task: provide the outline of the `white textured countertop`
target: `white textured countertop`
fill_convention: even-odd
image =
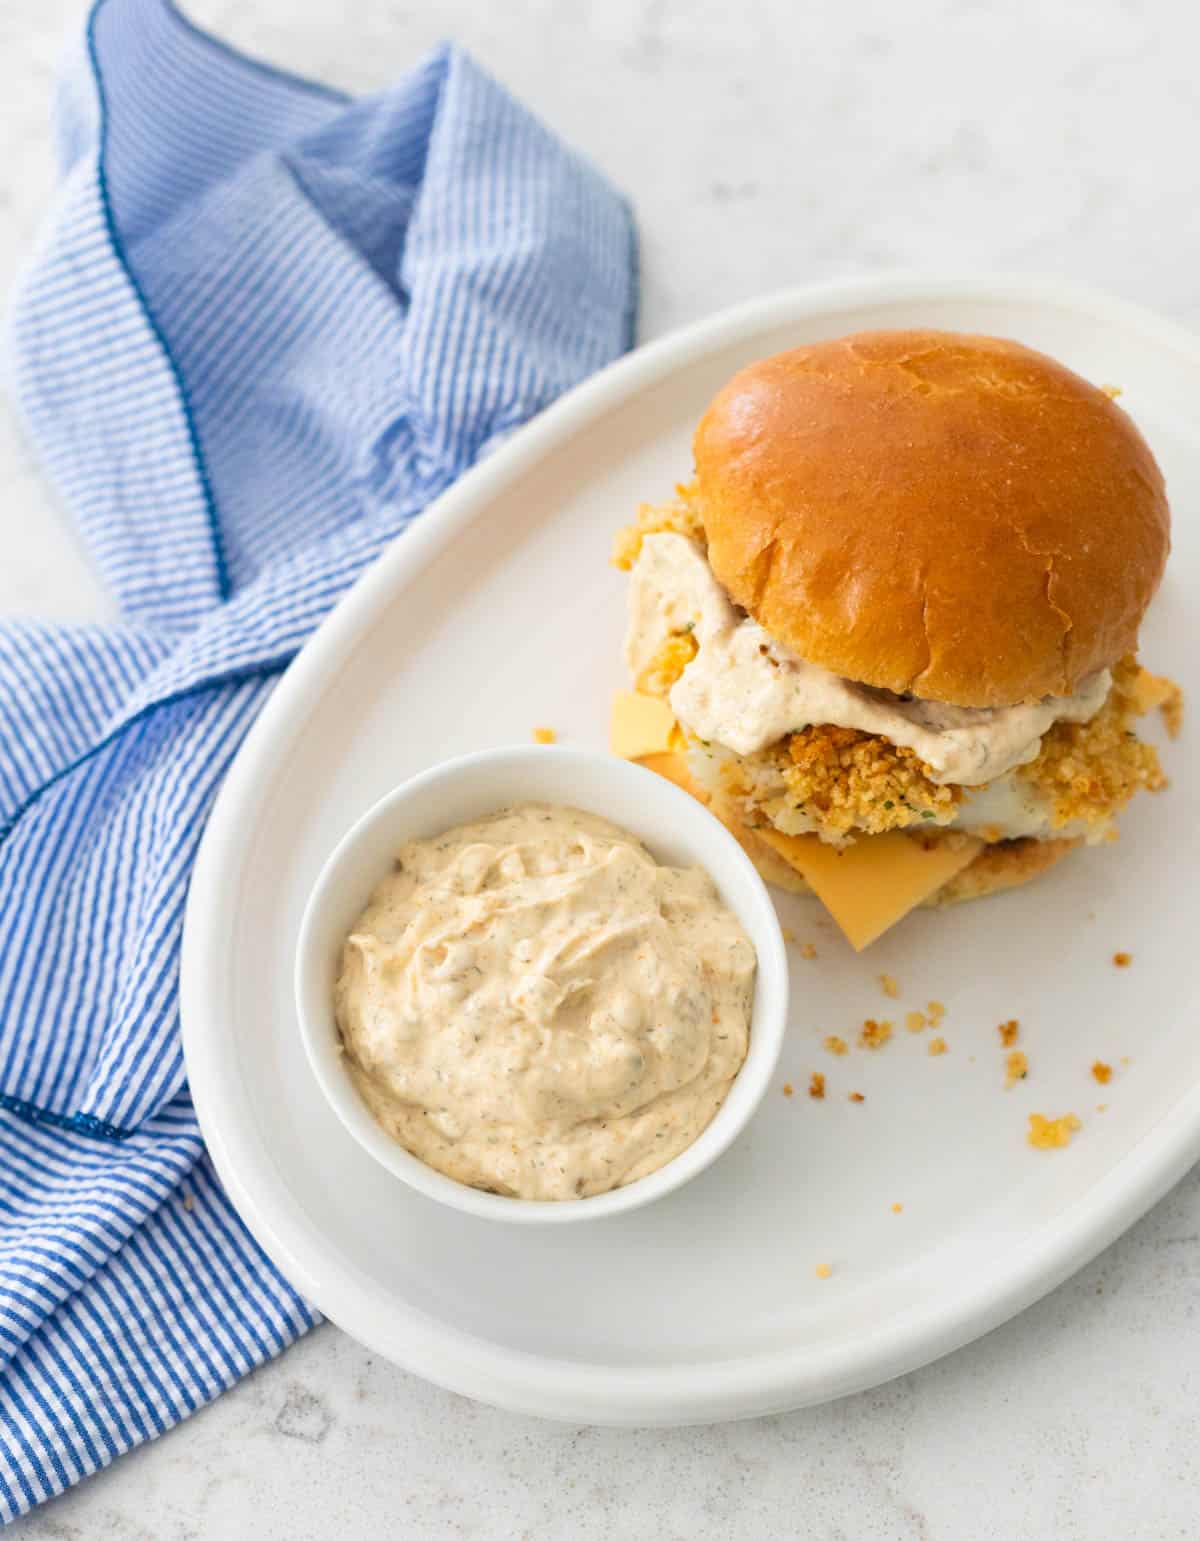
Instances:
[[[642,231],[644,338],[743,297],[814,279],[900,267],[1042,271],[1093,281],[1200,327],[1200,192],[1195,83],[1200,14],[1171,0],[907,0],[797,6],[790,0],[613,0],[586,5],[555,0],[418,0],[402,7],[390,0],[197,0],[190,13],[247,48],[354,90],[383,84],[440,35],[455,37],[634,197]],[[1196,1535],[1200,1439],[1200,1181],[1194,1173],[1137,1228],[1053,1296],[978,1344],[876,1391],[809,1412],[739,1425],[643,1433],[554,1426],[495,1412],[413,1380],[327,1326],[182,1427],[14,1527],[21,1537],[122,1541],[233,1538],[553,1537],[768,1538],[1184,1537]],[[5,289],[51,194],[47,109],[59,41],[83,7],[77,0],[4,0],[0,18],[0,283]],[[63,616],[98,615],[104,602],[55,514],[7,411],[0,407],[0,610]]]

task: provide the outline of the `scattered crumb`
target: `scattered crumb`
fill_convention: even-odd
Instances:
[[[899,985],[893,976],[883,973],[878,976],[880,986],[885,996],[894,999],[899,997],[900,991]]]
[[[547,745],[554,744],[557,740],[557,733],[553,729],[545,727],[535,727],[533,730],[533,739],[536,744]]]
[[[794,944],[797,940],[794,932],[789,928],[785,926],[781,928],[781,933],[786,943]]]
[[[804,942],[800,948],[801,956],[808,960],[815,959],[818,955],[816,947],[810,942]]]
[[[928,1045],[928,1053],[932,1056],[939,1056],[944,1054],[948,1051],[946,1042],[943,1037],[938,1036],[931,1039]]]
[[[878,1050],[892,1037],[892,1024],[889,1020],[879,1021],[869,1018],[864,1021],[860,1030],[859,1039],[860,1046],[873,1050]]]
[[[1127,967],[1131,964],[1132,958],[1130,953],[1123,951],[1118,951],[1113,954],[1112,959],[1113,964],[1119,968],[1123,968]]]
[[[838,1056],[846,1055],[849,1047],[845,1040],[835,1035],[830,1035],[823,1040],[823,1047],[829,1052]]]
[[[1056,1118],[1050,1118],[1033,1112],[1029,1117],[1028,1143],[1035,1148],[1042,1149],[1064,1148],[1068,1145],[1074,1133],[1081,1128],[1080,1120],[1073,1114],[1066,1114]]]
[[[1006,1056],[1006,1075],[1005,1086],[1007,1090],[1018,1081],[1026,1078],[1028,1074],[1028,1063],[1026,1055],[1021,1050],[1014,1050]]]
[[[831,1265],[826,1263],[822,1263],[815,1266],[815,1274],[818,1279],[827,1279],[831,1276],[833,1271]]]
[[[825,1076],[819,1072],[813,1072],[810,1077],[809,1090],[809,1096],[814,1099],[821,1100],[825,1098]]]
[[[784,1082],[782,1089],[783,1095],[786,1097],[791,1097],[794,1092],[794,1088],[790,1082]]]
[[[1115,400],[1123,394],[1123,388],[1113,384],[1102,384],[1099,388],[1101,392],[1111,400]]]
[[[906,1028],[911,1032],[916,1033],[921,1031],[929,1024],[929,1020],[922,1012],[913,1010],[907,1013],[905,1020]]]
[[[930,1018],[931,1023],[936,1026],[946,1014],[946,1007],[940,1001],[932,1000],[927,1003],[926,1010]]]
[[[1096,1104],[1096,1112],[1101,1113],[1106,1112],[1108,1107],[1107,1103]]]
[[[857,1103],[861,1103],[865,1102],[865,1095],[859,1092],[850,1092],[848,1095],[848,1100]]]
[[[894,1202],[891,1207],[893,1213],[898,1214],[902,1212],[903,1208],[903,1204],[898,1202]]]
[[[194,1209],[194,1198],[191,1192],[184,1192],[182,1199],[182,1203],[185,1211],[191,1213]]]
[[[1019,1023],[1017,1019],[1012,1019],[998,1025],[998,1029],[1002,1044],[1006,1048],[1011,1048],[1016,1042],[1019,1031]]]
[[[1091,1066],[1091,1072],[1095,1080],[1102,1085],[1108,1084],[1112,1076],[1112,1066],[1098,1060]]]
[[[1172,739],[1177,739],[1182,729],[1183,717],[1183,697],[1180,688],[1176,685],[1161,704],[1159,710],[1168,735]]]

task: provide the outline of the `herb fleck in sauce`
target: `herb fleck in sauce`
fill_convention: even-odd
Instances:
[[[711,1121],[746,1056],[756,963],[754,947],[704,871],[661,867],[632,837],[597,816],[567,808],[527,804],[402,849],[392,872],[379,884],[345,944],[334,1004],[351,1074],[373,1115],[392,1137],[429,1165],[464,1183],[511,1195],[550,1201],[597,1194],[647,1175],[687,1148]]]

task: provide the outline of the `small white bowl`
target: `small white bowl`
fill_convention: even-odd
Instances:
[[[416,776],[382,799],[356,823],[327,860],[308,902],[300,927],[295,974],[296,999],[305,1050],[320,1086],[347,1130],[383,1166],[424,1195],[478,1217],[550,1224],[627,1212],[664,1195],[700,1173],[732,1143],[755,1111],[768,1086],[780,1055],[787,1017],[788,970],[781,928],[766,887],[740,846],[718,820],[680,789],[644,768],[609,755],[558,748],[528,746],[485,751],[457,759]],[[398,848],[407,840],[430,837],[513,804],[541,802],[578,807],[606,818],[641,839],[658,860],[674,866],[703,866],[748,933],[758,956],[749,1050],[741,1069],[715,1118],[691,1146],[653,1173],[602,1195],[557,1201],[524,1200],[481,1191],[445,1176],[406,1151],[379,1127],[358,1095],[343,1061],[333,1010],[334,986],[344,941],[374,886],[388,873]]]

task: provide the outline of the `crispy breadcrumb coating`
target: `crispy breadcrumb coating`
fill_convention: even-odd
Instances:
[[[1045,733],[1037,759],[1017,771],[1053,804],[1053,827],[1058,828],[1077,820],[1090,824],[1106,821],[1141,788],[1155,792],[1168,785],[1155,748],[1138,739],[1130,724],[1139,707],[1136,685],[1141,671],[1131,655],[1114,666],[1112,691],[1096,716],[1086,723],[1057,722]]]
[[[620,570],[629,571],[639,556],[643,540],[647,535],[659,533],[677,533],[693,538],[706,550],[707,541],[694,484],[681,484],[676,487],[676,499],[668,504],[641,504],[637,509],[634,523],[620,529],[615,537],[611,561]]]
[[[934,784],[927,773],[928,768],[911,749],[896,746],[886,739],[854,730],[823,724],[804,728],[765,754],[775,753],[790,799],[823,827],[843,835],[855,830],[875,834],[923,823],[946,824],[954,820],[961,795],[959,788]]]
[[[648,665],[635,679],[635,689],[640,693],[665,699],[673,686],[697,652],[698,646],[694,637],[690,632],[677,632],[671,634],[658,649]]]

